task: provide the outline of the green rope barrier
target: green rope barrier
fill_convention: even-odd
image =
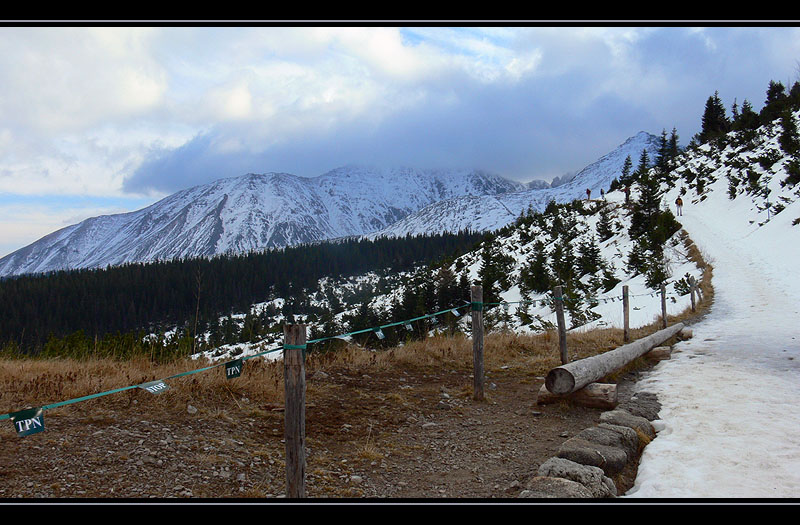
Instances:
[[[457,308],[451,308],[409,319],[338,335],[319,338],[310,340],[304,345],[291,345],[285,344],[281,347],[267,350],[241,358],[242,362],[247,360],[287,349],[302,349],[304,358],[308,345],[334,339],[347,337],[369,332],[382,333],[381,329],[404,325],[409,325],[413,322],[436,317],[451,312],[458,316]],[[116,393],[141,387],[143,385],[132,385],[42,406],[41,410],[46,410],[93,399]],[[482,302],[474,302],[464,301],[465,305],[469,305],[473,311],[483,311],[486,307],[502,305],[544,302],[544,300],[524,300],[520,301]],[[172,375],[157,381],[165,381],[202,372],[226,365],[227,361],[218,364]],[[0,421],[10,419],[15,412],[0,415]],[[622,298],[615,296],[608,296],[594,299],[613,300]],[[576,301],[565,296],[563,297],[553,297],[553,299],[565,301]],[[653,294],[641,294],[628,297],[639,297]]]

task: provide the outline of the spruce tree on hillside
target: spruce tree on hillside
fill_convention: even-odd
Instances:
[[[722,136],[730,130],[730,123],[726,115],[725,109],[717,91],[715,94],[707,99],[704,112],[701,121],[701,130],[696,137],[699,143],[704,143]]]
[[[633,182],[633,178],[631,173],[632,167],[632,160],[629,154],[625,160],[623,165],[621,174],[619,178],[619,181],[622,186],[629,186]]]
[[[673,127],[670,136],[668,146],[668,151],[671,162],[672,165],[677,157],[680,153],[679,138],[677,131],[677,129]]]
[[[571,290],[573,281],[576,277],[576,260],[570,239],[566,236],[561,236],[555,244],[551,254],[552,268],[556,284],[562,284]]]
[[[483,298],[484,302],[496,302],[500,301],[500,291],[509,289],[511,285],[509,280],[514,263],[513,258],[503,252],[494,240],[490,240],[485,243],[481,253],[481,264],[479,268],[478,273],[483,289]]]
[[[639,159],[639,163],[636,170],[633,175],[633,180],[638,182],[642,178],[647,176],[649,168],[650,163],[648,154],[646,149],[643,149]]]
[[[599,219],[597,225],[597,232],[600,242],[606,241],[613,236],[614,232],[612,220],[609,206],[603,206],[599,212]]]
[[[660,210],[661,201],[660,188],[658,181],[648,170],[644,170],[637,178],[639,194],[633,205],[629,230],[629,234],[632,239],[636,239],[641,236],[646,235],[649,231],[655,227]]]
[[[521,267],[520,272],[519,285],[522,292],[527,293],[531,292],[544,293],[551,289],[552,278],[548,268],[548,262],[544,244],[541,240],[537,240],[534,245],[534,257]]]
[[[662,133],[658,142],[657,154],[655,162],[655,166],[660,176],[666,174],[669,168],[670,153],[669,148],[669,141],[667,137],[667,133],[665,129],[662,129]]]
[[[789,98],[788,103],[790,108],[794,110],[800,109],[800,81],[796,81],[791,88],[788,96]]]
[[[760,124],[759,116],[753,109],[751,104],[746,98],[742,104],[740,113],[732,123],[732,131],[753,130],[758,128]]]
[[[782,131],[779,137],[779,143],[783,151],[790,156],[796,156],[800,150],[800,136],[798,135],[798,131],[793,112],[787,108],[782,112],[780,120]]]
[[[593,234],[589,239],[584,241],[579,244],[578,271],[580,277],[587,274],[593,275],[599,272],[603,265],[600,249]]]
[[[767,124],[779,118],[781,114],[787,106],[789,101],[788,97],[785,91],[785,86],[780,82],[770,81],[767,91],[765,103],[760,113],[760,120],[762,125]]]

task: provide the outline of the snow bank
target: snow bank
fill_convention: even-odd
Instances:
[[[664,428],[643,453],[636,483],[626,496],[635,498],[793,498],[800,494],[800,413],[796,407],[800,394],[800,281],[797,276],[800,247],[800,226],[792,226],[791,221],[800,215],[800,202],[793,203],[761,227],[768,215],[754,206],[751,199],[741,197],[733,201],[726,198],[724,177],[717,181],[705,202],[686,203],[681,221],[689,234],[714,267],[714,304],[707,318],[692,326],[694,339],[676,344],[672,359],[658,364],[636,389],[656,393],[663,406],[660,414]],[[667,196],[668,202],[674,202],[678,187]]]

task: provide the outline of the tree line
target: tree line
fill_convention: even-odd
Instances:
[[[300,312],[301,298],[317,288],[320,278],[356,275],[379,269],[403,271],[469,250],[482,239],[483,234],[463,231],[455,234],[447,233],[399,238],[353,239],[289,247],[245,254],[143,263],[132,263],[107,268],[60,271],[36,275],[26,275],[0,280],[0,302],[3,306],[3,314],[0,318],[0,347],[16,353],[37,354],[71,335],[96,347],[104,339],[121,338],[133,332],[157,334],[175,326],[185,327],[181,334],[189,338],[211,326],[218,328],[219,318],[240,311],[248,311],[251,305],[278,297],[295,298],[287,303],[282,313],[287,316]]]

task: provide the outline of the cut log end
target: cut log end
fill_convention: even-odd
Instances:
[[[617,385],[604,383],[591,383],[585,387],[569,394],[565,395],[555,395],[548,391],[545,385],[542,386],[537,396],[537,404],[549,404],[564,400],[569,400],[579,405],[593,408],[610,409],[617,408],[618,402]]]
[[[553,368],[547,375],[545,379],[545,386],[548,391],[554,394],[561,395],[571,393],[575,388],[575,378],[570,372],[562,368]]]

